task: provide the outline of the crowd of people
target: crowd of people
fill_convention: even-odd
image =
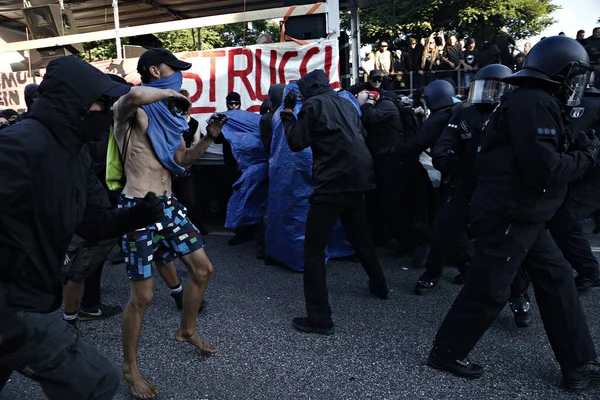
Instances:
[[[523,67],[524,60],[532,47],[532,42],[526,42],[521,49],[510,35],[507,28],[503,27],[494,37],[479,44],[473,37],[460,37],[456,35],[447,35],[441,30],[421,39],[410,37],[406,38],[406,45],[390,51],[388,41],[382,41],[377,51],[366,53],[360,66],[365,81],[369,80],[369,74],[374,70],[381,70],[384,89],[397,90],[407,90],[419,88],[437,79],[452,79],[455,85],[461,88],[467,88],[478,70],[490,64],[503,64],[516,73]],[[588,38],[584,30],[579,30],[574,38],[585,47],[598,79],[595,85],[600,85],[600,27],[596,27]],[[558,36],[565,36],[565,32],[560,32]]]
[[[507,303],[519,328],[530,325],[529,283],[534,286],[540,313],[567,388],[580,391],[600,381],[600,367],[578,295],[600,286],[600,269],[580,221],[599,212],[600,170],[597,164],[600,145],[600,92],[592,87],[595,65],[589,48],[569,38],[554,35],[533,46],[517,71],[501,61],[484,64],[480,55],[471,60],[468,100],[461,103],[452,77],[434,79],[422,69],[421,86],[410,98],[394,92],[394,63],[386,64],[386,50],[378,53],[368,81],[351,87],[352,100],[338,95],[322,70],[313,70],[296,82],[298,92],[281,83],[270,88],[257,131],[266,154],[273,152],[273,117],[279,115],[290,151],[312,150],[314,189],[310,199],[304,244],[304,289],[307,315],[294,318],[291,324],[299,331],[328,335],[335,333],[325,276],[326,245],[338,220],[367,274],[369,291],[379,299],[388,299],[388,286],[375,246],[397,245],[398,256],[412,256],[414,268],[425,268],[414,289],[417,295],[433,294],[445,266],[458,267],[455,283],[464,285],[436,335],[427,365],[468,379],[482,376],[483,367],[468,360],[468,355]],[[135,398],[154,399],[159,390],[145,379],[137,363],[137,350],[144,314],[153,297],[153,263],[168,287],[182,315],[175,340],[193,345],[203,354],[212,355],[217,349],[198,335],[197,316],[205,307],[204,295],[214,269],[203,247],[202,218],[194,199],[189,169],[216,144],[222,146],[228,187],[241,175],[229,142],[220,132],[242,105],[238,92],[227,95],[227,112],[212,115],[204,133],[190,113],[189,94],[181,90],[183,74],[191,65],[163,49],[150,49],[140,57],[137,68],[143,85],[132,88],[120,77],[103,73],[73,56],[52,60],[40,85],[26,88],[28,111],[21,115],[3,114],[8,126],[0,131],[0,173],[5,183],[0,190],[0,315],[0,385],[15,371],[37,380],[50,399],[112,399],[123,377]],[[103,265],[115,244],[119,242],[130,283],[130,298],[123,314],[123,365],[121,370],[77,332],[77,321],[105,318],[121,313],[121,307],[101,304],[100,278]],[[266,260],[264,226],[239,226],[231,245],[257,238],[257,257]],[[456,37],[443,46],[449,48],[439,59],[417,56],[433,67],[439,61],[455,69],[464,65],[464,60],[452,60]],[[189,271],[183,288],[173,262],[178,257]],[[422,163],[428,157],[441,178],[436,181]],[[62,320],[53,314],[65,300]],[[474,52],[474,42],[467,40],[467,49],[459,53]],[[430,55],[438,50],[434,34]]]

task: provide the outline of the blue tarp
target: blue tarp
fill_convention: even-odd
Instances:
[[[261,223],[265,213],[265,206],[268,193],[268,174],[267,155],[260,140],[259,127],[260,115],[245,111],[227,111],[229,120],[222,129],[222,133],[231,145],[233,155],[242,173],[241,177],[233,184],[233,192],[228,203],[225,227],[234,228],[241,226],[253,225]]]
[[[309,207],[308,200],[313,191],[312,168],[312,152],[309,148],[299,152],[293,152],[289,149],[280,117],[281,106],[275,113],[273,119],[273,136],[269,161],[269,203],[267,213],[267,227],[265,235],[265,248],[266,256],[295,271],[303,271],[304,265],[303,259],[306,219]],[[338,221],[327,249],[327,256],[333,258],[345,257],[354,254],[353,250],[345,238],[341,225]],[[292,88],[298,92],[297,83],[290,83],[284,91],[284,97]],[[297,115],[301,107],[300,100],[293,112]],[[339,92],[340,96],[347,98],[345,92]],[[351,96],[358,109],[356,100]]]

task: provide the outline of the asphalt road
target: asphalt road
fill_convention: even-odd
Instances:
[[[389,301],[372,298],[366,287],[366,276],[357,262],[333,261],[328,269],[328,282],[337,333],[331,337],[299,333],[291,327],[291,318],[304,315],[301,275],[276,266],[266,266],[254,258],[254,246],[250,243],[234,247],[227,246],[227,236],[208,235],[206,249],[216,271],[207,293],[208,309],[198,320],[200,335],[217,346],[218,354],[210,358],[201,357],[190,345],[176,343],[174,337],[180,316],[165,284],[157,278],[154,302],[146,314],[139,351],[139,363],[144,376],[162,390],[159,399],[195,400],[200,399],[425,399],[600,399],[600,388],[578,395],[563,391],[561,384],[561,374],[544,332],[537,308],[534,306],[532,327],[517,330],[507,307],[472,353],[471,359],[486,366],[485,375],[479,380],[468,381],[425,367],[425,361],[436,330],[460,288],[450,282],[456,271],[448,269],[434,294],[422,297],[412,295],[412,288],[421,271],[411,269],[409,260],[394,259],[389,251],[381,250],[381,257],[391,291]],[[121,318],[115,318],[103,321],[80,323],[82,334],[99,347],[117,364],[121,363]],[[125,305],[128,297],[128,282],[123,265],[106,265],[103,283],[105,303]],[[2,393],[0,399],[43,399],[44,395],[36,383],[15,374]],[[594,340],[600,344],[600,289],[581,297]],[[123,384],[116,399],[130,399],[127,389]],[[185,269],[180,263],[178,272],[185,279]],[[593,238],[593,246],[600,244],[600,240]]]

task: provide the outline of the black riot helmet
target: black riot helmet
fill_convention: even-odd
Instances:
[[[511,69],[501,64],[490,64],[479,70],[472,81],[471,81],[468,101],[473,104],[495,104],[499,103],[502,96],[510,90],[510,84],[501,81],[504,79],[510,77],[512,73]]]
[[[505,82],[515,85],[520,86],[530,80],[535,80],[545,82],[551,85],[549,89],[560,88],[567,106],[575,106],[579,104],[587,83],[591,69],[587,52],[583,46],[575,40],[564,36],[552,36],[538,43],[530,50],[520,71],[505,79]]]
[[[437,80],[428,84],[425,88],[422,98],[423,105],[432,112],[435,112],[443,108],[454,106],[455,103],[453,99],[456,93],[453,85],[449,82],[445,80]]]

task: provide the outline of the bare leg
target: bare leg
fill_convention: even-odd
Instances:
[[[197,332],[196,322],[200,305],[204,297],[207,285],[213,273],[213,267],[203,249],[201,249],[180,258],[188,268],[188,278],[184,292],[182,318],[181,324],[176,334],[176,340],[179,342],[188,342],[195,346],[202,353],[211,355],[217,352],[212,345],[200,338]]]
[[[124,312],[122,332],[123,334],[123,352],[124,356],[123,373],[123,378],[129,386],[131,393],[134,398],[145,399],[152,399],[158,394],[158,390],[152,385],[144,379],[137,364],[137,351],[143,316],[147,306],[151,303],[153,296],[153,279],[151,278],[141,281],[130,281],[130,298],[128,303]]]
[[[83,297],[85,284],[82,282],[77,282],[68,280],[65,288],[65,293],[64,310],[66,314],[70,314],[77,313],[79,310],[81,301]]]
[[[157,269],[161,277],[170,288],[176,287],[181,283],[177,275],[176,268],[174,261],[165,266],[163,265],[159,266],[157,265]]]

